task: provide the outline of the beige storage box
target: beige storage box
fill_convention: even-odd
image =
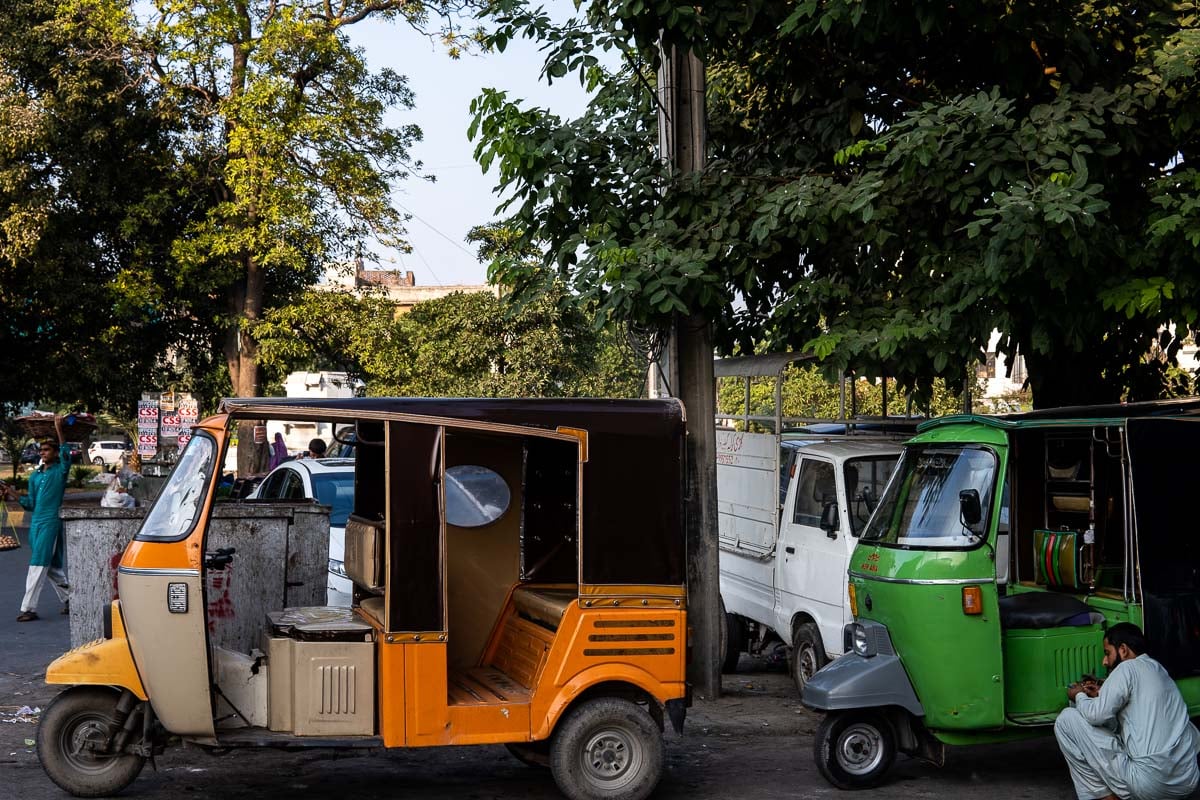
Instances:
[[[375,735],[375,657],[372,628],[357,618],[349,608],[316,607],[275,612],[268,615],[271,633],[267,643],[269,669],[268,726],[271,730],[307,736]]]

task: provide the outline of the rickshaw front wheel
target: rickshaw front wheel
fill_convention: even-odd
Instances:
[[[104,754],[101,750],[114,732],[116,704],[121,695],[107,688],[86,686],[68,689],[59,695],[47,708],[37,730],[37,754],[47,775],[60,788],[77,797],[102,797],[118,793],[132,783],[144,766],[145,757],[129,754]]]
[[[823,777],[838,789],[864,789],[879,785],[894,761],[896,751],[894,731],[882,715],[872,710],[852,710],[828,714],[818,728],[814,741],[814,755],[817,766]]]
[[[614,697],[602,697],[587,701],[569,712],[557,727],[550,747],[550,766],[559,790],[571,800],[643,800],[654,790],[660,778],[663,766],[663,744],[661,731],[646,709],[632,701]]]

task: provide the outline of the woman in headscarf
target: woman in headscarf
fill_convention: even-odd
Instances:
[[[272,452],[269,464],[268,471],[272,470],[288,459],[288,454],[285,441],[281,433],[276,432],[274,436],[274,441],[272,445]]]

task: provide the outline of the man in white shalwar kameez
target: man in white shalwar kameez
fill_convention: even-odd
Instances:
[[[1067,693],[1073,705],[1062,712],[1055,723],[1055,735],[1068,764],[1079,800],[1106,798],[1145,800],[1189,797],[1200,782],[1197,755],[1200,744],[1200,734],[1190,721],[1186,704],[1173,680],[1159,663],[1145,654],[1146,642],[1141,630],[1130,623],[1120,623],[1107,630],[1104,641],[1104,664],[1109,674],[1102,684],[1089,682],[1071,685]]]

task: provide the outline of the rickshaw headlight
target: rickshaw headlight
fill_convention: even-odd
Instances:
[[[850,637],[853,651],[858,655],[864,657],[870,657],[875,655],[871,646],[870,640],[866,630],[862,625],[856,623],[851,626]]]

